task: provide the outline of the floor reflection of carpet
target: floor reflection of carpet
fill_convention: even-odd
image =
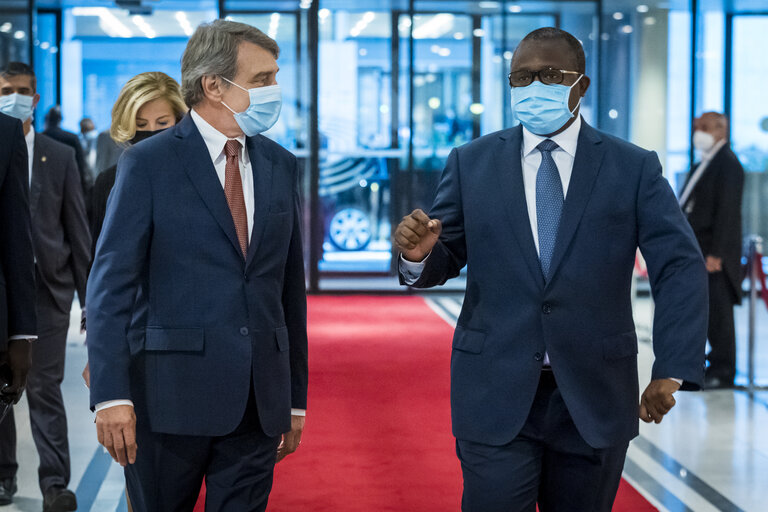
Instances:
[[[322,296],[309,299],[310,386],[307,422],[301,448],[276,467],[275,482],[268,510],[272,512],[437,512],[454,511],[460,508],[462,481],[450,426],[449,379],[450,346],[453,329],[439,317],[419,297]],[[614,511],[647,511],[655,509],[626,482],[622,482]]]

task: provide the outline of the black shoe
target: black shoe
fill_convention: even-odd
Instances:
[[[722,377],[711,375],[705,377],[704,384],[704,390],[725,389],[730,389],[734,388],[734,379],[732,378],[729,379]]]
[[[14,477],[0,480],[0,506],[8,505],[13,502],[13,496],[17,491],[16,478]]]
[[[77,510],[77,501],[74,493],[64,487],[54,486],[45,491],[43,503],[43,512],[69,512]]]

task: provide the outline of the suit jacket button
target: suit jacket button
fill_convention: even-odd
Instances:
[[[534,359],[537,361],[542,361],[543,359],[543,355],[540,353],[538,352],[534,354]]]
[[[240,330],[240,334],[244,336],[247,336],[249,333],[249,329],[246,327],[241,327]]]
[[[545,314],[550,314],[552,310],[552,308],[550,304],[548,303],[544,303],[542,307],[542,312]]]

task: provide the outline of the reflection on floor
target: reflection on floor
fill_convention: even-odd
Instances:
[[[660,425],[641,424],[640,435],[630,447],[624,476],[661,510],[677,511],[762,511],[768,508],[768,392],[757,393],[752,399],[743,391],[722,390],[697,393],[678,393],[676,407]],[[72,467],[71,488],[77,491],[80,511],[109,512],[124,510],[122,470],[97,445],[92,413],[88,410],[88,395],[80,375],[86,360],[84,337],[77,332],[80,312],[75,306],[67,351],[67,364],[63,390],[67,406]],[[18,431],[19,489],[13,505],[0,508],[1,512],[39,512],[43,507],[37,480],[37,454],[31,438],[26,401],[22,400],[16,411]],[[757,347],[756,370],[759,383],[768,384],[768,312],[762,306],[757,311]],[[461,295],[440,296],[431,294],[425,298],[445,320],[454,323],[461,306]],[[739,382],[745,383],[746,361],[746,307],[737,308]],[[641,387],[649,380],[653,355],[650,343],[641,341],[639,356]],[[635,308],[638,333],[648,333],[651,312],[650,299],[639,299]]]

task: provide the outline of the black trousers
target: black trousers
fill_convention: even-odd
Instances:
[[[157,433],[149,431],[146,419],[137,406],[137,455],[135,464],[128,465],[125,470],[127,490],[134,512],[191,512],[197,500],[204,477],[206,485],[206,512],[261,512],[265,510],[272,485],[273,473],[280,436],[268,437],[261,429],[252,390],[241,424],[230,434],[219,437],[186,436]]]
[[[60,311],[46,289],[37,288],[38,339],[31,345],[32,364],[28,377],[25,391],[28,402],[32,435],[36,446],[40,461],[38,470],[39,484],[43,493],[52,486],[68,486],[70,478],[70,460],[66,414],[61,391],[61,385],[64,375],[67,333],[69,325],[69,315]],[[0,425],[0,478],[11,478],[15,476],[18,468],[16,453],[16,429],[15,420],[12,410]]]
[[[734,305],[736,301],[733,291],[724,272],[709,273],[709,314],[708,337],[711,349],[707,357],[710,364],[707,374],[732,382],[736,374],[736,350],[734,316]]]
[[[507,445],[491,446],[457,439],[457,453],[461,463],[464,480],[462,512],[535,512],[537,502],[541,512],[555,511],[610,512],[619,484],[627,449],[628,443],[605,449],[594,449],[586,443],[576,429],[551,371],[543,371],[535,399],[527,420],[520,434]]]

